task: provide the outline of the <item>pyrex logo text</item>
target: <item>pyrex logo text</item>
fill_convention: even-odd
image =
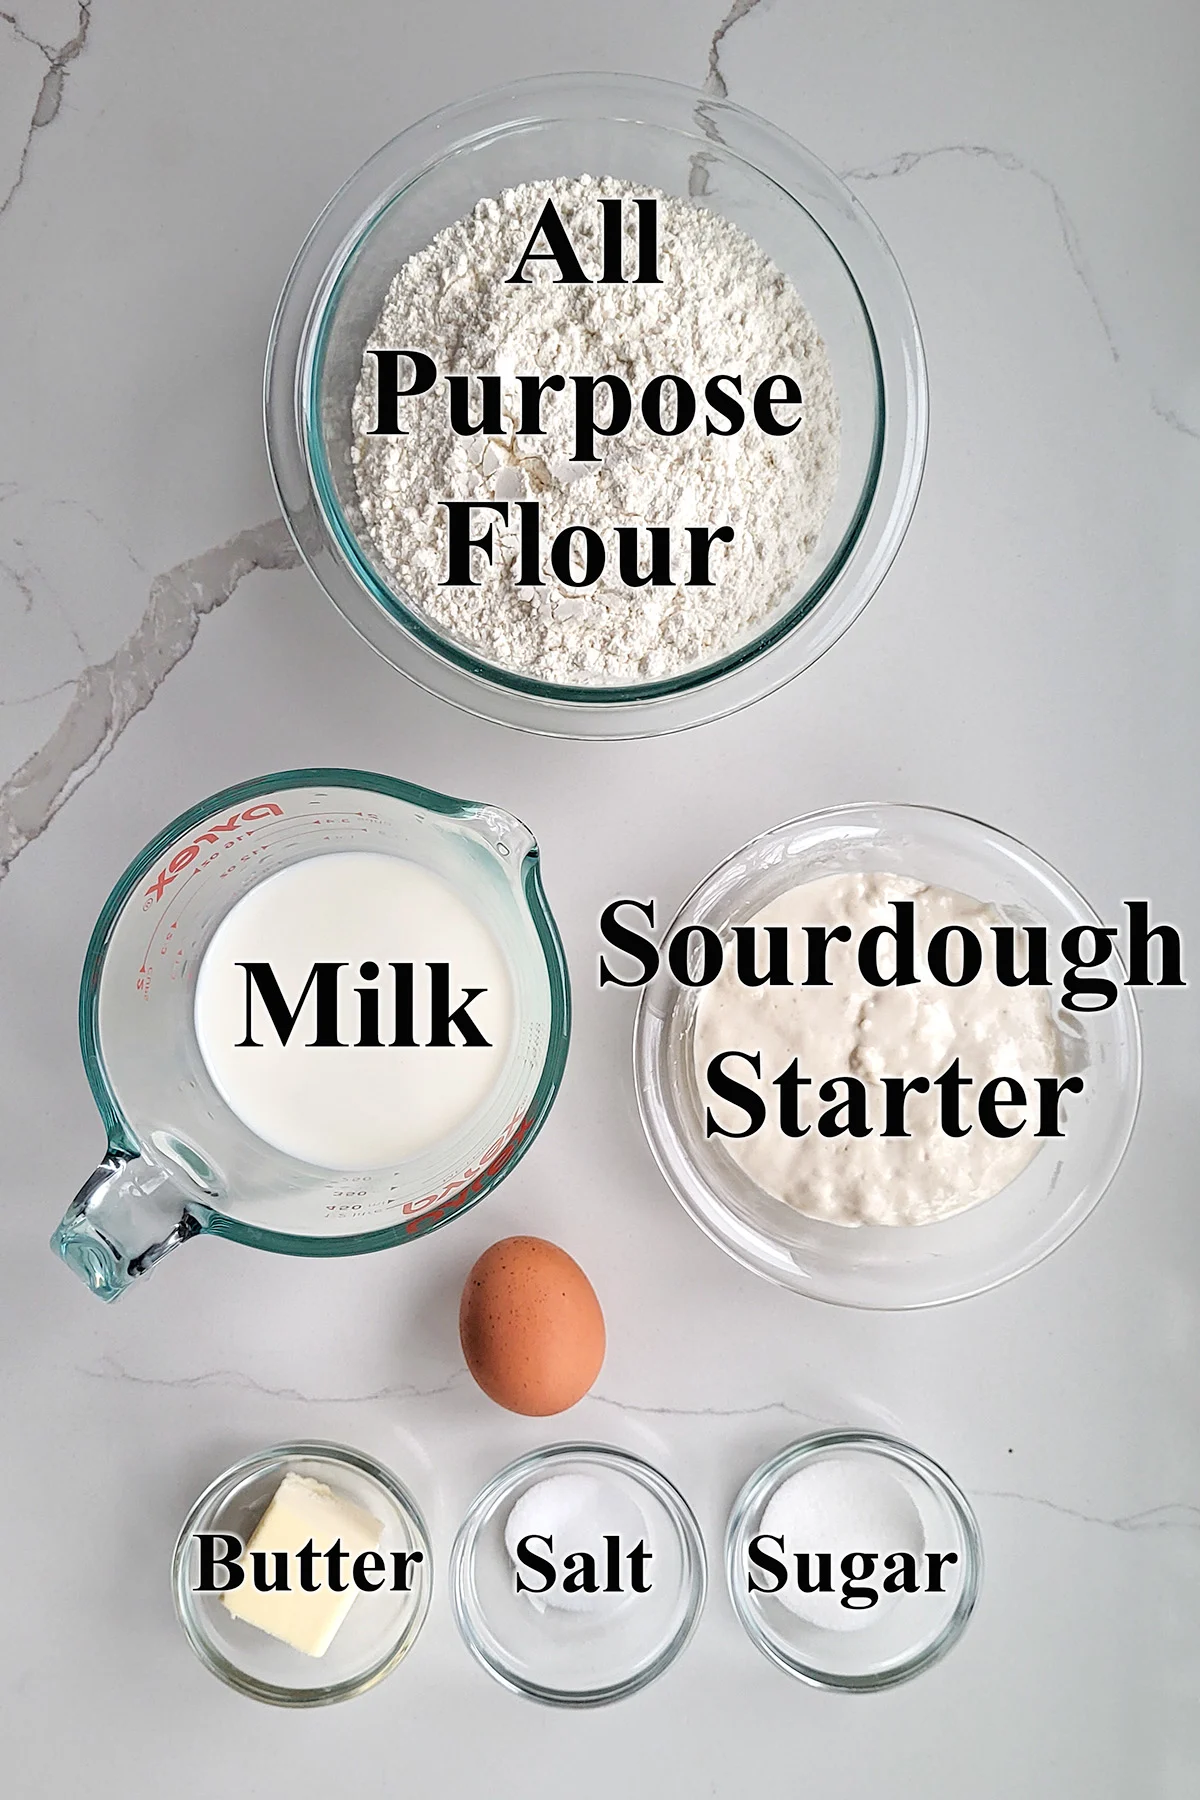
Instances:
[[[277,803],[263,802],[239,812],[234,812],[226,822],[214,822],[210,828],[178,852],[160,872],[155,882],[145,890],[145,897],[149,900],[161,899],[166,887],[198,857],[204,844],[217,844],[220,840],[218,834],[233,832],[239,825],[254,822],[272,816],[282,816],[282,809]]]

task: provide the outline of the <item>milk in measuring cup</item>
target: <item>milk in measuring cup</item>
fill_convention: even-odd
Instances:
[[[244,894],[219,924],[200,963],[193,1017],[202,1058],[223,1100],[255,1135],[293,1158],[328,1169],[357,1170],[395,1166],[453,1132],[483,1105],[503,1075],[513,1036],[513,991],[504,956],[488,928],[452,887],[426,868],[387,853],[353,851],[314,856],[285,867]]]

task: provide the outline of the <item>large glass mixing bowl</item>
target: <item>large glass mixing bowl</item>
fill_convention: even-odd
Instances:
[[[761,118],[681,86],[629,76],[571,75],[514,83],[432,115],[383,146],[347,183],[315,224],[287,280],[271,331],[264,383],[268,454],[283,511],[304,559],[338,609],[381,655],[420,685],[471,712],[538,733],[587,738],[637,737],[682,729],[731,712],[780,686],[816,660],[863,610],[894,558],[915,506],[928,436],[925,363],[912,305],[894,260],[872,221],[842,183],[811,154]],[[790,593],[739,642],[671,677],[632,685],[562,686],[502,667],[433,623],[387,570],[359,515],[352,463],[352,404],[367,341],[395,272],[439,231],[509,185],[583,173],[624,178],[713,208],[751,236],[792,282],[824,338],[841,412],[840,481],[818,544]]]

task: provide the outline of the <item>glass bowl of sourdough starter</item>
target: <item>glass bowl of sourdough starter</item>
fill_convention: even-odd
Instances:
[[[1119,985],[1116,1003],[1106,1011],[1074,1012],[1061,1006],[1061,935],[1070,928],[1102,923],[1087,902],[1049,863],[1011,837],[966,816],[921,806],[878,804],[839,807],[782,824],[745,845],[710,874],[684,904],[663,940],[682,924],[708,925],[724,940],[778,896],[805,882],[860,871],[886,872],[947,888],[992,905],[1014,927],[1048,927],[1050,992],[1063,1073],[1082,1075],[1085,1087],[1062,1101],[1063,1138],[1044,1140],[1027,1166],[999,1192],[948,1217],[920,1225],[843,1224],[807,1216],[758,1186],[714,1137],[705,1137],[705,1107],[692,1056],[700,988],[682,986],[664,969],[642,991],[634,1037],[634,1086],[642,1123],[661,1172],[688,1214],[736,1261],[773,1282],[814,1298],[868,1309],[907,1310],[940,1304],[986,1291],[1034,1266],[1064,1242],[1098,1204],[1121,1163],[1135,1121],[1141,1085],[1141,1036],[1131,990]],[[1126,973],[1115,951],[1102,972],[1121,984]]]
[[[782,685],[816,660],[864,609],[894,558],[915,507],[927,442],[927,389],[924,356],[911,301],[892,256],[874,224],[843,183],[802,147],[757,116],[684,87],[639,77],[573,74],[518,82],[429,116],[384,146],[348,181],[316,223],[289,276],[270,332],[265,381],[266,444],[280,503],[303,558],[340,612],[385,659],[428,690],[475,714],[531,731],[580,738],[629,738],[679,730],[727,714]],[[388,571],[359,512],[353,464],[352,404],[367,342],[393,277],[408,259],[482,200],[520,183],[586,174],[625,179],[713,209],[744,231],[791,281],[824,340],[840,411],[840,470],[837,487],[816,548],[779,604],[732,644],[664,679],[569,686],[504,667],[434,623]]]

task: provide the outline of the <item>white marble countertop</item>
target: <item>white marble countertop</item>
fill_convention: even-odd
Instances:
[[[700,876],[755,830],[827,803],[882,797],[942,804],[983,816],[1046,852],[1107,916],[1129,895],[1196,933],[1195,718],[1200,367],[1196,351],[1197,13],[1182,0],[1019,0],[1011,6],[750,0],[554,3],[213,0],[203,7],[16,0],[0,17],[0,1118],[3,1122],[4,1574],[0,1745],[13,1798],[407,1795],[525,1799],[776,1794],[1023,1800],[1185,1800],[1200,1764],[1200,1266],[1196,1010],[1186,995],[1145,996],[1146,1090],[1134,1147],[1101,1209],[1051,1261],[989,1297],[913,1317],[856,1314],[805,1303],[738,1270],[690,1224],[659,1179],[636,1124],[627,1066],[632,1000],[595,992],[596,918],[614,893],[656,894],[668,915]],[[357,641],[295,559],[273,502],[259,425],[260,362],[274,301],[299,241],[334,188],[378,145],[423,112],[509,76],[566,67],[627,68],[729,91],[846,172],[891,242],[911,286],[930,355],[932,424],[926,487],[899,560],[865,616],[813,671],[750,712],[678,739],[608,746],[538,741],[459,715],[405,683]],[[564,1091],[537,1149],[492,1199],[421,1250],[313,1265],[202,1239],[109,1310],[48,1255],[47,1234],[103,1144],[77,1052],[75,983],[94,914],[132,852],[197,797],[261,770],[311,762],[369,766],[508,806],[533,824],[575,975],[579,1019]],[[807,1691],[768,1666],[742,1637],[719,1581],[685,1659],[642,1696],[594,1715],[550,1715],[501,1691],[465,1655],[441,1588],[424,1637],[400,1673],[354,1704],[303,1715],[254,1706],[216,1683],[191,1656],[173,1618],[167,1570],[175,1532],[194,1494],[235,1456],[292,1435],[336,1436],[383,1455],[421,1494],[443,1566],[455,1525],[483,1476],[541,1437],[589,1433],[646,1451],[692,1498],[714,1549],[732,1493],[758,1458],[821,1421],[882,1422],[944,1461],[976,1503],[988,1568],[979,1614],[949,1660],[909,1686],[863,1702]],[[509,1230],[541,1231],[577,1254],[605,1300],[611,1348],[596,1394],[551,1431],[500,1414],[468,1382],[455,1339],[455,1295],[473,1255]]]

